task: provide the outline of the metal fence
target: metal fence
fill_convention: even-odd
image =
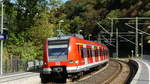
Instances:
[[[9,73],[18,72],[31,71],[39,71],[42,65],[43,65],[43,61],[36,60],[32,61],[25,61],[17,60],[13,60],[11,61],[6,61],[3,65],[3,73]]]

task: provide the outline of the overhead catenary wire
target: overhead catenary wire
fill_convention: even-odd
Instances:
[[[132,26],[127,23],[124,24],[126,25],[133,29],[137,29],[136,28]],[[139,29],[137,30],[145,34],[150,35],[150,33],[148,33]]]

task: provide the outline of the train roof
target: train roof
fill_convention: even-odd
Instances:
[[[66,40],[70,38],[71,37],[77,37],[83,39],[84,39],[82,35],[78,34],[74,34],[74,35],[63,36],[53,37],[46,39],[49,40]]]
[[[105,44],[94,41],[87,40],[76,37],[72,37],[72,41],[74,39],[75,40],[76,38],[76,42],[79,43],[89,45],[93,45],[98,46],[99,45],[100,46],[107,47]]]
[[[95,41],[85,40],[82,35],[79,35],[80,34],[68,35],[68,36],[61,36],[61,37],[58,36],[58,37],[51,37],[51,38],[49,38],[47,40],[50,40],[53,41],[53,40],[67,40],[71,38],[74,38],[77,39],[81,41],[81,43],[85,43],[85,44],[96,44],[97,45],[100,44],[101,46],[105,46],[106,47],[106,45],[104,45],[103,43],[100,43]],[[82,41],[81,41],[82,40]]]

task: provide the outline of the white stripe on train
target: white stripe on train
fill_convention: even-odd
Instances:
[[[76,72],[85,71],[89,70],[89,69],[104,63],[109,61],[108,60],[107,58],[106,60],[104,60],[102,61],[89,64],[81,65],[81,66],[67,67],[67,72],[70,73]]]

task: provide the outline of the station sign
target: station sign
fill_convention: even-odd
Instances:
[[[3,34],[0,34],[0,40],[6,40],[7,39],[7,35]]]

